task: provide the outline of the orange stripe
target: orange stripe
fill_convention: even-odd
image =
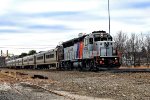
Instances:
[[[82,59],[83,51],[83,42],[80,42],[79,54],[79,58]]]

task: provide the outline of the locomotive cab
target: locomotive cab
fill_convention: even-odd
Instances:
[[[112,40],[112,36],[104,31],[93,31],[95,32],[91,32],[93,33],[86,37],[85,36],[84,43],[84,56],[85,58],[94,59],[95,66],[98,68],[109,68],[120,67],[119,59],[117,55],[116,51],[114,47],[114,41]]]
[[[114,41],[112,41],[112,38],[109,34],[104,31],[100,32],[102,31],[99,32],[99,30],[96,34],[96,32],[93,33],[94,41],[94,48],[95,46],[94,50],[97,52],[97,56],[101,56],[105,57],[112,56],[113,52],[113,47]]]

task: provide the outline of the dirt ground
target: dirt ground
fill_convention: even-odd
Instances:
[[[118,100],[150,100],[150,74],[149,72],[127,73],[121,73],[103,72],[104,71],[98,72],[89,72],[69,71],[42,71],[29,70],[25,71],[20,71],[29,75],[16,75],[16,77],[24,79],[24,81],[26,81],[38,84],[39,85],[55,91],[63,91],[71,94],[75,94],[85,96],[99,98],[104,98]],[[2,75],[0,75],[0,82],[5,82],[3,81],[9,82],[15,84],[13,83],[21,80],[14,80],[10,78],[10,79]],[[43,75],[49,78],[47,79],[33,79],[28,76],[36,75],[34,74]]]

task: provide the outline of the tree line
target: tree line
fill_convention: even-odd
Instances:
[[[24,57],[28,55],[32,55],[36,53],[36,50],[31,50],[27,53],[22,53],[19,55],[19,59],[20,58]]]
[[[148,35],[143,35],[142,33],[140,34],[136,34],[134,33],[130,34],[130,36],[125,33],[124,33],[120,31],[121,32],[119,32],[114,36],[115,46],[117,48],[118,54],[119,55],[121,59],[120,60],[123,66],[139,66],[143,65],[146,66],[150,66],[150,35],[146,34]]]

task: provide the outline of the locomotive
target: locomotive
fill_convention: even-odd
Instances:
[[[121,65],[119,59],[120,61],[118,54],[117,56],[117,51],[115,47],[114,46],[114,42],[112,36],[104,31],[93,31],[92,33],[88,34],[80,34],[78,38],[75,38],[65,42],[58,46],[54,49],[47,51],[28,56],[21,58],[10,60],[6,62],[7,66],[7,67],[22,68],[47,68],[54,67],[58,69],[69,70],[77,69],[84,70],[99,70],[104,68],[106,69],[117,68]]]

